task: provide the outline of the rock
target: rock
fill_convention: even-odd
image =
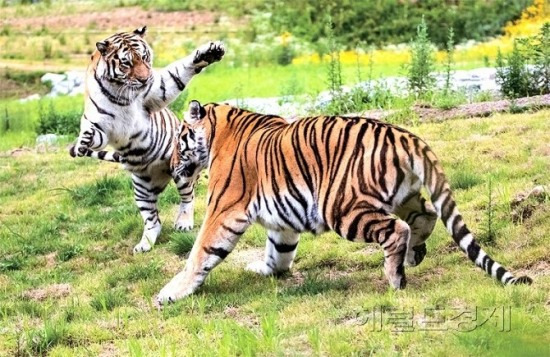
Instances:
[[[531,191],[528,196],[531,197],[531,196],[535,197],[539,197],[544,196],[546,192],[545,188],[541,185],[534,187]]]
[[[42,134],[44,135],[39,135],[36,140],[36,144],[39,145],[48,145],[50,146],[55,144],[58,142],[59,138],[56,134]]]
[[[33,94],[21,99],[18,101],[22,103],[34,100],[37,100],[41,98],[39,94]]]
[[[52,87],[50,93],[47,95],[50,97],[55,97],[61,95],[74,95],[84,93],[84,86],[85,72],[77,71],[70,71],[63,74],[47,73],[41,77],[41,81],[44,83],[50,83]]]
[[[51,83],[52,87],[63,81],[66,79],[66,75],[53,73],[45,73],[41,78],[41,82],[44,83]]]

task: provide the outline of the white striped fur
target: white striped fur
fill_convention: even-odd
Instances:
[[[145,252],[151,249],[160,233],[161,227],[157,206],[158,196],[165,188],[171,179],[174,179],[181,198],[180,210],[175,225],[177,229],[188,230],[193,227],[193,194],[195,174],[187,178],[172,174],[170,166],[174,140],[180,129],[180,122],[167,107],[183,90],[195,74],[199,73],[206,66],[221,59],[224,54],[224,46],[219,42],[211,42],[198,48],[189,56],[175,62],[160,70],[151,69],[153,53],[143,38],[146,31],[145,27],[132,32],[116,34],[98,43],[87,71],[85,109],[81,121],[80,133],[73,151],[77,156],[88,156],[115,161],[115,155],[99,154],[89,154],[89,151],[101,151],[108,145],[113,147],[125,169],[131,173],[136,202],[145,224],[145,228],[140,242],[134,247],[134,252]]]

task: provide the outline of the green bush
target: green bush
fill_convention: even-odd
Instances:
[[[532,84],[534,87],[534,91],[538,94],[545,94],[550,93],[550,22],[546,22],[542,27],[539,34],[529,38],[520,41],[525,47],[529,61],[533,64],[534,68],[531,74],[532,76]]]
[[[52,101],[47,108],[42,105],[39,106],[39,114],[38,125],[36,131],[39,134],[45,134],[52,133],[64,135],[78,135],[80,124],[80,119],[82,115],[82,109],[73,109],[63,112],[56,110]]]
[[[427,26],[423,17],[420,24],[417,28],[417,34],[416,38],[411,44],[411,62],[408,66],[408,85],[410,90],[420,97],[424,96],[428,91],[432,89],[435,83],[435,78],[432,73],[435,68],[434,50],[428,36]]]
[[[517,98],[529,95],[532,91],[532,87],[528,70],[526,66],[526,59],[520,51],[517,41],[514,44],[512,52],[505,58],[499,50],[496,61],[497,70],[496,75],[496,79],[497,83],[500,87],[500,91],[502,95],[508,98]]]
[[[375,45],[382,45],[408,42],[415,36],[415,27],[423,16],[433,29],[454,28],[455,40],[460,43],[468,39],[481,40],[487,37],[502,34],[502,28],[507,22],[517,19],[525,7],[532,4],[531,0],[454,1],[450,0],[429,0],[415,1],[387,0],[383,1],[375,0],[354,1],[348,0],[304,0],[300,1],[280,0],[268,0],[258,6],[258,14],[266,11],[270,13],[269,24],[270,30],[277,33],[289,32],[309,42],[315,42],[327,37],[327,30],[324,24],[324,19],[328,14],[332,17],[334,24],[334,33],[339,42],[351,49],[360,41]],[[443,49],[447,41],[447,34],[443,31],[432,31],[429,39]]]
[[[496,62],[497,71],[496,78],[503,96],[510,98],[517,98],[526,96],[546,94],[550,92],[550,23],[545,23],[537,35],[515,41],[512,52],[506,57],[499,51]],[[533,67],[530,69],[526,66],[529,64]]]
[[[285,66],[291,64],[293,59],[295,56],[295,54],[291,46],[287,45],[280,45],[275,48],[274,53],[276,62],[281,65]]]

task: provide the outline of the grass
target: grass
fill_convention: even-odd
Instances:
[[[182,259],[199,227],[190,234],[176,232],[171,226],[178,208],[175,188],[171,185],[159,204],[164,227],[157,246],[149,254],[133,256],[130,251],[141,235],[142,223],[132,198],[129,178],[117,165],[86,159],[70,159],[63,148],[42,153],[30,152],[16,158],[0,156],[0,355],[135,355],[363,355],[375,352],[384,355],[464,355],[533,356],[547,354],[550,341],[548,295],[550,288],[550,248],[547,243],[550,226],[550,201],[537,202],[527,218],[515,224],[508,205],[516,193],[530,190],[536,184],[548,185],[550,134],[547,130],[549,110],[539,112],[408,126],[434,147],[450,178],[463,216],[475,233],[484,233],[489,181],[491,177],[494,238],[486,250],[505,266],[518,273],[533,276],[535,285],[503,287],[478,270],[455,246],[439,222],[428,244],[428,254],[421,266],[407,269],[409,284],[405,291],[391,291],[382,273],[383,255],[377,246],[348,243],[330,232],[319,237],[303,234],[293,272],[279,278],[262,278],[244,270],[245,264],[262,257],[266,231],[257,226],[250,228],[229,258],[214,270],[198,293],[158,312],[152,305],[151,298],[183,265]],[[71,294],[46,296],[45,300],[32,300],[27,293],[59,283],[70,285]],[[205,178],[200,179],[195,222],[201,222],[205,212]],[[477,307],[477,322],[471,319]]]

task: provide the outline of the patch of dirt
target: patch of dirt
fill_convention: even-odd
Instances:
[[[512,220],[515,224],[520,224],[531,217],[536,210],[547,200],[550,198],[550,194],[548,188],[539,185],[528,191],[518,193],[510,203],[512,210],[511,214]]]
[[[431,282],[445,275],[446,271],[443,267],[435,267],[421,274],[417,274],[413,275],[413,274],[406,275],[407,281],[407,288],[422,289],[422,287]]]
[[[31,149],[27,148],[17,148],[6,152],[0,153],[0,157],[10,157],[15,158],[19,157],[32,153]]]
[[[10,278],[6,275],[0,275],[0,286],[8,286],[8,285],[10,282]]]
[[[171,254],[163,259],[163,264],[162,269],[163,273],[167,276],[172,276],[176,274],[181,271],[184,267],[186,262],[179,257],[175,255]]]
[[[39,288],[34,289],[23,292],[23,297],[33,300],[38,301],[43,301],[48,298],[52,298],[57,299],[67,296],[71,293],[71,286],[68,284],[54,284],[45,287]]]
[[[289,275],[285,280],[288,284],[288,285],[292,285],[296,286],[301,285],[305,282],[305,277],[303,273],[299,271],[295,270],[291,270],[291,274],[290,272]]]
[[[237,250],[234,251],[228,256],[226,261],[232,264],[239,266],[245,266],[255,261],[264,259],[264,248],[247,248],[249,249]]]
[[[535,150],[536,154],[539,156],[550,156],[550,144],[545,144],[545,145]]]
[[[248,328],[254,328],[260,325],[258,317],[250,314],[244,311],[241,307],[233,306],[227,306],[224,310],[224,315],[241,324]]]
[[[107,357],[116,356],[120,355],[119,352],[114,343],[110,342],[108,342],[101,345],[101,349],[98,356],[101,357]]]
[[[515,270],[513,274],[517,277],[525,275],[530,277],[534,279],[541,277],[550,275],[550,261],[539,261],[528,265],[522,269]]]
[[[124,29],[130,30],[146,25],[150,28],[155,27],[159,27],[191,28],[197,25],[211,25],[216,22],[218,15],[214,13],[205,11],[186,11],[164,12],[149,10],[145,10],[139,7],[125,7],[103,12],[95,12],[65,15],[49,16],[41,16],[25,18],[13,18],[0,20],[0,26],[4,27],[9,26],[14,29],[19,30],[35,29],[44,27],[51,31],[56,30],[79,29],[99,29],[103,30],[116,28],[117,30]]]
[[[48,254],[44,256],[45,260],[45,267],[48,268],[53,268],[57,263],[57,251]]]

